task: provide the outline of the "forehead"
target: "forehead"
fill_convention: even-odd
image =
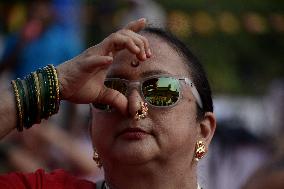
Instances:
[[[119,52],[115,55],[113,64],[110,67],[108,73],[108,77],[124,77],[128,79],[138,79],[144,76],[149,76],[157,74],[166,74],[182,76],[188,76],[188,70],[184,62],[184,59],[165,41],[159,37],[151,34],[142,34],[148,39],[152,56],[145,61],[139,61],[140,63],[138,67],[131,66],[131,61],[138,61],[135,55],[130,53],[127,49]]]

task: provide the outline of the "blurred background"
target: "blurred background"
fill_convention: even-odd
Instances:
[[[208,155],[199,165],[199,182],[206,189],[220,189],[259,188],[254,183],[268,182],[268,176],[275,172],[278,179],[266,188],[280,187],[284,188],[284,38],[284,1],[278,0],[253,0],[245,1],[233,0],[229,1],[223,0],[109,0],[12,0],[8,1],[0,0],[0,89],[9,84],[12,78],[21,77],[35,70],[48,64],[56,65],[77,55],[84,49],[99,42],[112,32],[121,27],[129,21],[142,17],[148,18],[149,25],[160,27],[166,27],[185,42],[200,59],[207,71],[213,90],[215,111],[217,116],[218,124],[216,133]],[[88,105],[78,105],[62,102],[59,114],[44,122],[39,126],[19,134],[15,132],[4,139],[0,145],[0,172],[17,171],[33,172],[40,167],[49,170],[63,168],[78,176],[95,181],[102,178],[102,171],[98,169],[92,159],[92,147],[88,136],[89,110]]]

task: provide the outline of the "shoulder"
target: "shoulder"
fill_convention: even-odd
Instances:
[[[28,189],[26,188],[33,189],[80,189],[96,189],[96,185],[92,182],[87,180],[78,178],[72,175],[66,171],[61,169],[58,169],[48,173],[43,170],[44,169],[40,169],[32,173],[26,173],[28,174],[16,172],[3,175],[0,175],[0,186],[6,186],[3,188],[12,189]]]

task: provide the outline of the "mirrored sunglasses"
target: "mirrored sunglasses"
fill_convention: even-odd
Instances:
[[[174,106],[178,102],[181,97],[181,81],[185,82],[186,85],[190,86],[192,93],[196,100],[198,105],[202,109],[203,105],[199,94],[196,88],[193,83],[190,79],[186,77],[164,76],[152,76],[136,81],[130,81],[125,79],[115,78],[107,78],[104,83],[106,87],[116,90],[120,92],[126,96],[130,88],[135,87],[138,89],[141,95],[144,99],[150,106],[159,107],[169,107]],[[98,109],[105,110],[110,110],[111,106],[103,104],[93,103],[93,106]]]

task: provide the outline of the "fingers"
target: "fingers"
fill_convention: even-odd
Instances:
[[[59,98],[72,101],[71,97],[73,98],[73,102],[78,101],[82,101],[80,102],[84,103],[88,101],[91,102],[90,98],[83,98],[83,94],[86,96],[93,92],[87,91],[82,94],[77,96],[73,94],[79,93],[83,86],[87,85],[88,86],[91,80],[93,75],[96,75],[95,81],[100,81],[102,86],[105,78],[106,72],[107,67],[113,62],[113,58],[108,56],[90,55],[84,55],[84,53],[64,63],[59,65],[56,67],[59,83],[59,88],[61,97]],[[96,95],[90,95],[93,96],[98,96]]]
[[[113,59],[113,57],[109,56],[102,56],[94,54],[92,55],[86,55],[82,54],[64,63],[57,66],[57,68],[56,68],[59,73],[63,75],[66,74],[73,74],[80,70],[81,71],[92,73],[94,70],[100,67],[103,67],[112,63]]]
[[[134,41],[135,45],[139,47],[140,51],[139,53],[140,59],[145,59],[150,57],[151,56],[151,52],[149,47],[149,43],[147,39],[145,37],[130,30],[126,30],[124,29],[120,31],[122,34],[130,38]]]
[[[149,47],[149,43],[147,39],[143,36],[132,31],[127,29],[122,29],[117,32],[112,34],[102,42],[102,45],[105,45],[103,49],[107,50],[103,53],[106,54],[110,54],[110,52],[113,54],[117,54],[115,53],[126,48],[127,49],[132,53],[136,55],[139,60],[145,60],[151,56],[151,53]]]
[[[92,55],[85,58],[82,60],[81,64],[79,64],[81,70],[87,72],[93,72],[94,70],[107,65],[111,64],[113,60],[113,57],[109,56],[102,56],[96,55]]]
[[[109,39],[110,50],[115,54],[118,51],[126,48],[131,52],[135,54],[136,54],[140,53],[141,49],[140,49],[138,44],[136,44],[134,39],[130,37],[123,34],[119,31],[119,32],[114,33],[110,35],[108,39]]]
[[[123,28],[130,30],[135,31],[133,32],[138,32],[142,30],[144,27],[145,29],[146,23],[146,19],[144,18],[142,18],[131,22],[125,27]]]
[[[138,32],[145,28],[146,24],[146,19],[144,18],[139,18],[141,19],[137,20],[131,22],[127,25],[123,31],[125,31],[129,30],[134,32],[128,32],[124,34],[128,35],[126,34],[133,34],[128,36],[135,36],[143,41],[144,45],[144,46],[141,46],[141,42],[140,44],[139,41],[136,41],[140,48],[141,49],[143,50],[144,49],[146,53],[146,56],[149,57],[151,56],[151,52],[149,46],[148,40],[144,37],[136,33]],[[145,47],[146,48],[141,48],[145,46]],[[141,52],[143,52],[142,50]]]
[[[107,104],[113,107],[123,114],[123,115],[127,115],[127,109],[128,103],[127,99],[123,94],[118,91],[105,87],[99,95],[96,100],[96,101],[100,103]]]

